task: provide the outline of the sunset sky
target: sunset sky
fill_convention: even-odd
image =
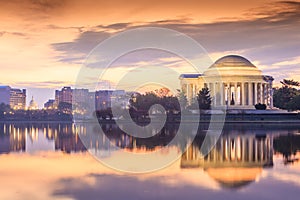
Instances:
[[[8,1],[0,0],[0,15],[1,19],[0,28],[0,85],[8,85],[15,87],[28,89],[28,100],[33,95],[41,107],[43,103],[54,96],[54,90],[67,85],[73,85],[82,64],[88,54],[97,44],[115,34],[122,31],[139,27],[162,27],[172,29],[186,34],[194,39],[204,47],[213,61],[227,54],[239,54],[247,58],[266,74],[274,76],[276,85],[282,78],[292,78],[300,81],[300,1],[243,0],[179,1],[160,0],[144,1],[137,0],[131,1],[112,0],[108,1],[76,0],[14,0]],[[117,69],[126,71],[126,66]]]

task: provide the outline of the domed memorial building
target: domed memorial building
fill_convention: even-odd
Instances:
[[[221,106],[228,106],[228,108],[245,109],[254,109],[254,105],[259,103],[267,105],[267,108],[273,108],[272,85],[273,77],[265,75],[254,65],[250,61],[243,57],[236,55],[229,55],[219,59],[213,64],[202,74],[182,74],[180,78],[182,90],[186,95],[190,103],[194,97],[195,98],[200,89],[205,87],[209,89],[212,100],[212,106],[216,107]]]

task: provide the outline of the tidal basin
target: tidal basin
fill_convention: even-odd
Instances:
[[[291,199],[300,194],[300,165],[298,161],[300,154],[300,127],[296,124],[263,124],[239,123],[225,124],[222,134],[216,145],[205,158],[199,156],[202,138],[206,133],[206,124],[201,124],[199,130],[193,130],[196,134],[193,144],[183,153],[177,145],[164,147],[168,142],[169,138],[176,134],[176,126],[165,127],[163,132],[159,133],[160,142],[152,143],[139,139],[135,140],[129,136],[119,133],[114,124],[107,124],[101,127],[107,131],[107,138],[99,138],[90,142],[90,146],[85,148],[73,123],[0,123],[0,180],[1,188],[0,199],[156,199]],[[170,165],[151,173],[131,174],[112,169],[104,165],[87,152],[87,148],[92,149],[107,159],[125,159],[115,157],[119,155],[110,148],[112,143],[135,153],[144,153],[162,148],[161,154],[155,158],[154,162],[176,154],[180,157]],[[89,129],[82,123],[82,131],[92,131],[96,136],[98,131],[97,127]]]

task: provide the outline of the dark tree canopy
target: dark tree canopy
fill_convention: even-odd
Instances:
[[[211,108],[212,97],[211,99],[210,94],[210,92],[208,88],[202,88],[197,95],[197,99],[199,106],[200,110],[201,109],[207,110]]]
[[[300,92],[296,87],[300,86],[299,85],[299,82],[293,80],[289,80],[283,79],[285,80],[281,81],[282,85],[280,88],[276,88],[275,87],[273,96],[274,102],[274,106],[280,108],[280,109],[291,110],[300,110]]]
[[[287,79],[283,79],[283,81],[279,81],[285,86],[291,87],[295,86],[299,87],[300,85],[300,83],[297,81],[292,80],[294,79],[289,80]]]

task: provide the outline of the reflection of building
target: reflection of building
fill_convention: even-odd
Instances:
[[[258,103],[266,104],[269,108],[273,108],[272,85],[273,78],[270,76],[264,76],[260,70],[249,61],[241,56],[233,55],[229,55],[219,59],[202,74],[182,74],[180,77],[182,88],[190,102],[196,95],[201,88],[206,87],[210,90],[211,95],[213,98],[212,104],[215,106],[222,106],[226,105],[232,108],[238,108],[242,109],[246,108],[255,108],[252,106]]]
[[[45,136],[45,128],[44,130],[35,128],[25,128],[26,138],[26,152],[31,152],[29,153],[40,151],[52,151],[55,149],[54,140],[51,140],[46,137]]]
[[[25,132],[20,129],[20,128],[10,124],[1,124],[0,127],[0,154],[3,153],[15,152],[20,151],[25,151],[26,142],[25,139]]]
[[[68,153],[73,152],[86,151],[86,149],[75,130],[75,126],[71,124],[60,124],[62,125],[58,125],[54,131],[58,131],[59,134],[55,137],[55,149],[63,151]],[[50,129],[47,131],[51,131]]]
[[[181,161],[181,168],[198,167],[203,168],[208,174],[222,185],[229,187],[238,187],[249,183],[255,180],[262,170],[263,167],[273,166],[273,136],[267,135],[263,136],[247,135],[227,135],[221,136],[213,149],[205,157],[201,154],[199,145],[191,145],[183,155]]]

